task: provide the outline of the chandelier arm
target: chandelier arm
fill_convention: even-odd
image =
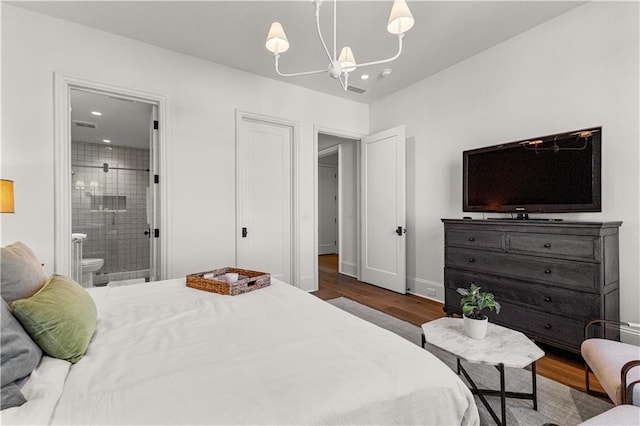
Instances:
[[[320,15],[319,13],[321,2],[316,1],[316,10],[315,14],[316,20],[316,27],[318,36],[326,54],[330,62],[332,62],[336,59],[332,57],[328,49],[321,32],[320,25]]]
[[[334,0],[333,7],[334,5],[333,16],[334,20],[333,31],[333,60],[337,59],[337,0]]]
[[[343,73],[338,79],[342,87],[345,92],[348,90],[348,81],[349,73]]]
[[[280,72],[279,67],[279,54],[274,54],[275,60],[275,69],[278,75],[285,77],[290,77],[306,75],[325,73],[328,71],[328,68],[317,70],[304,72],[294,73],[284,73]]]
[[[402,40],[404,36],[404,33],[400,33],[399,35],[398,33],[398,50],[396,54],[392,57],[387,59],[376,61],[369,62],[365,63],[359,63],[354,67],[352,67],[351,71],[352,71],[358,68],[372,65],[376,65],[390,62],[395,60],[401,55],[402,51]]]

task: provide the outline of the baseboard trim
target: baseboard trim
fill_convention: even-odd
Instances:
[[[434,298],[430,297],[420,294],[407,290],[407,294],[410,294],[414,296],[422,298],[428,300],[440,303],[444,303],[443,302]]]
[[[309,292],[316,291],[319,289],[315,287],[314,275],[307,275],[305,276],[301,276],[297,287],[305,291]]]
[[[630,328],[623,326],[620,329],[620,333],[621,341],[625,343],[634,344],[632,345],[640,346],[640,330],[634,328]]]
[[[357,265],[353,263],[341,261],[340,264],[340,273],[344,274],[357,279]]]
[[[416,277],[407,277],[407,293],[422,297],[431,300],[444,303],[444,284]]]

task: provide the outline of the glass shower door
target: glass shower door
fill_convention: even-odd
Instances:
[[[83,232],[88,236],[83,249],[85,260],[89,258],[104,259],[104,266],[94,275],[94,285],[103,285],[108,283],[140,281],[148,280],[150,276],[150,248],[148,188],[149,184],[149,150],[124,147],[106,147],[96,144],[74,143],[74,149],[83,153],[85,161],[75,165],[74,169],[76,190],[72,198],[73,213],[72,219],[75,232]]]

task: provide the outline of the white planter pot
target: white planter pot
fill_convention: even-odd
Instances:
[[[468,336],[474,339],[484,339],[487,333],[488,317],[485,316],[484,320],[473,319],[463,316],[464,326],[466,332]]]

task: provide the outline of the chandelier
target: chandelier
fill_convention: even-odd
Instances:
[[[279,68],[280,54],[289,50],[289,42],[282,26],[279,22],[272,22],[265,45],[267,49],[274,54],[275,62],[275,69],[278,75],[288,77],[323,73],[327,72],[333,78],[338,80],[345,91],[347,90],[349,74],[359,68],[391,62],[398,58],[402,52],[402,41],[405,34],[414,24],[414,19],[407,5],[405,0],[394,0],[388,20],[387,31],[392,34],[396,34],[398,38],[398,49],[395,55],[387,59],[357,64],[351,47],[344,45],[338,57],[336,46],[336,6],[337,0],[333,1],[333,55],[328,49],[321,32],[319,11],[323,0],[314,0],[315,8],[316,29],[319,39],[329,60],[329,64],[326,68],[318,70],[294,73],[282,73]]]

